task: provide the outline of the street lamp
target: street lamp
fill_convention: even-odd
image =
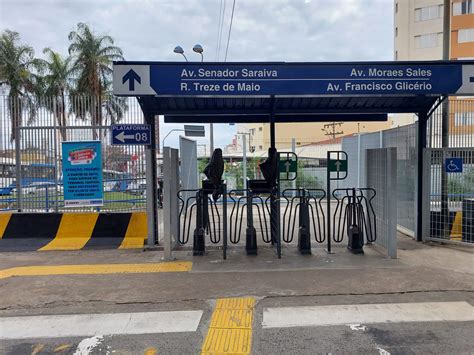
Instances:
[[[201,45],[197,44],[195,44],[193,48],[193,51],[200,54],[201,56],[201,62],[203,62],[203,47]]]
[[[188,61],[188,60],[184,53],[184,51],[182,47],[180,46],[176,46],[173,51],[174,53],[181,54],[185,59],[187,63]]]
[[[211,155],[214,150],[214,138],[213,123],[210,123],[210,149]],[[201,56],[201,62],[203,62],[203,47],[199,44],[195,44],[193,48],[193,51],[200,54]],[[173,52],[179,54],[180,54],[186,59],[186,63],[188,60],[184,54],[184,49],[180,46],[176,46]]]

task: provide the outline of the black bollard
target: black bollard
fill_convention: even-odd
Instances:
[[[257,255],[257,248],[256,229],[254,228],[253,219],[252,192],[248,188],[247,205],[247,217],[246,240],[246,249],[247,255]]]
[[[205,249],[205,242],[204,238],[205,230],[204,231],[205,225],[205,221],[204,223],[205,215],[204,206],[203,200],[205,198],[207,202],[207,195],[203,194],[202,190],[197,191],[197,200],[196,204],[197,209],[196,216],[196,227],[194,231],[193,238],[193,256],[200,256],[204,255]],[[207,204],[206,202],[206,210],[207,208]]]
[[[311,238],[309,216],[309,208],[308,204],[309,202],[305,195],[305,190],[301,189],[299,205],[299,218],[298,241],[298,248],[301,254],[306,255],[311,254]]]
[[[361,229],[360,220],[362,206],[356,197],[356,190],[352,188],[352,195],[350,198],[349,206],[348,227],[347,234],[348,232],[348,245],[347,247],[350,252],[354,254],[364,254],[363,247],[364,241],[363,234]]]

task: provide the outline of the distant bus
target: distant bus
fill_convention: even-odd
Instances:
[[[20,183],[23,188],[29,187],[30,185],[34,184],[36,185],[40,183],[51,184],[55,184],[55,167],[53,164],[31,163],[21,163],[21,179]],[[0,161],[0,196],[11,195],[16,186],[16,166],[15,159],[7,158],[2,158]]]
[[[27,188],[32,185],[40,185],[38,184],[52,185],[56,183],[55,176],[55,166],[52,164],[30,163],[21,163],[21,184],[22,188]],[[15,159],[7,158],[0,158],[0,196],[6,196],[11,195],[16,188],[16,166]],[[109,192],[122,192],[127,191],[132,181],[132,177],[129,173],[110,170],[103,170],[103,183],[104,191]],[[57,184],[62,184],[62,179],[60,176]]]

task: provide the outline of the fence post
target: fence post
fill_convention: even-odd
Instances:
[[[384,188],[384,201],[387,213],[387,226],[388,230],[387,237],[387,254],[389,258],[397,258],[397,198],[398,193],[397,188],[397,148],[385,148],[387,156],[387,160],[386,165],[387,169],[386,176],[386,185]]]
[[[431,190],[431,164],[432,150],[425,147],[423,154],[424,155],[423,162],[424,166],[423,170],[424,172],[423,176],[422,193],[422,206],[424,206],[423,210],[419,213],[423,213],[422,220],[422,227],[421,229],[422,233],[421,237],[424,242],[428,236],[430,238],[430,220],[431,200],[430,196]]]
[[[15,165],[16,171],[15,175],[16,177],[16,183],[17,197],[16,195],[17,208],[18,212],[21,212],[22,208],[22,197],[21,174],[21,146],[20,127],[14,127],[15,131],[15,155],[16,167]]]

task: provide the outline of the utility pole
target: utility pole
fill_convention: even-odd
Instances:
[[[441,173],[441,214],[443,221],[443,236],[446,237],[449,235],[448,227],[449,223],[448,200],[448,176],[446,171],[442,168]],[[443,29],[443,60],[450,60],[450,32],[451,4],[451,0],[444,0]],[[449,148],[449,99],[447,96],[442,103],[442,140],[441,144],[442,148]]]
[[[344,132],[342,130],[338,131],[336,131],[336,125],[339,129],[341,127],[343,123],[341,122],[331,122],[333,123],[325,124],[322,129],[322,130],[326,136],[331,136],[334,143],[336,140],[336,136],[338,135],[342,135]]]

